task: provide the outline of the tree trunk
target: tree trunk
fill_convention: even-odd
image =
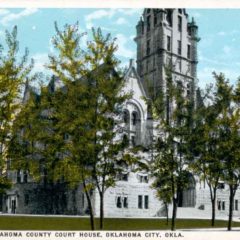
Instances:
[[[215,224],[215,199],[213,199],[212,201],[211,199],[212,209],[212,213],[211,226],[214,226]]]
[[[232,185],[228,186],[230,187],[230,191],[229,202],[229,212],[228,227],[228,231],[231,231],[232,225],[233,209],[234,197],[235,193],[234,195],[234,190]]]
[[[166,225],[168,225],[169,221],[169,214],[168,203],[165,203],[166,215]]]
[[[173,208],[172,217],[172,221],[171,230],[174,231],[176,230],[176,222],[177,208],[177,203],[178,203],[177,199],[173,197]]]
[[[213,196],[211,200],[212,208],[212,213],[211,226],[215,226],[215,222],[216,208],[216,190],[218,189],[214,188],[213,191]]]
[[[89,211],[90,216],[90,220],[91,230],[95,230],[94,216],[91,200],[91,198],[88,191],[86,187],[86,184],[84,180],[83,182],[84,192],[85,192],[87,199]]]
[[[104,194],[102,193],[100,193],[100,230],[102,230],[104,225]]]

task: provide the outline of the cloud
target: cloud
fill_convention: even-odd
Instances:
[[[226,68],[219,67],[221,68],[213,67],[205,67],[201,69],[199,69],[198,74],[198,80],[199,78],[198,87],[199,85],[202,89],[203,88],[207,85],[205,84],[215,83],[212,72],[216,72],[217,74],[222,73],[226,76],[226,78],[230,80],[231,83],[235,82],[238,78],[240,75],[240,71],[236,71],[236,69]]]
[[[128,23],[126,19],[122,17],[120,17],[120,19],[119,17],[115,23],[118,25],[123,25]]]
[[[103,17],[111,18],[115,15],[116,11],[116,9],[111,9],[107,10],[99,9],[101,10],[97,10],[85,16],[86,28],[89,29],[93,27],[93,25],[92,21],[95,20],[105,18]]]
[[[34,60],[34,67],[33,72],[38,72],[47,73],[49,70],[43,65],[46,65],[49,61],[48,54],[46,53],[38,53],[32,56],[32,57]]]
[[[36,25],[32,26],[32,30],[36,30],[36,26],[34,26]]]
[[[224,46],[223,49],[224,54],[228,55],[229,54],[231,53],[231,48],[228,46]]]
[[[222,31],[221,31],[217,33],[219,36],[225,36],[226,34],[226,32]]]
[[[18,20],[22,18],[23,17],[25,17],[33,14],[37,12],[39,10],[35,8],[27,8],[18,13],[9,13],[3,17],[0,21],[0,22],[2,25],[6,25],[10,22]]]
[[[127,44],[129,40],[130,39],[125,36],[126,35],[121,34],[117,34],[116,36],[117,40],[116,42],[118,46],[117,55],[127,58],[134,58],[135,54],[135,51],[132,50],[126,47]]]

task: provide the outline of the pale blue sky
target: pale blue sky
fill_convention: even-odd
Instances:
[[[117,54],[123,65],[127,65],[130,58],[135,58],[136,46],[133,40],[135,33],[135,26],[141,15],[143,9],[0,9],[0,41],[2,44],[4,37],[4,30],[11,29],[14,25],[18,25],[18,38],[20,42],[20,50],[23,51],[25,47],[28,47],[31,57],[35,59],[35,70],[43,72],[44,70],[43,64],[48,62],[48,53],[52,51],[51,41],[51,37],[55,35],[54,25],[54,21],[57,21],[60,28],[66,23],[73,24],[79,22],[81,32],[89,32],[92,27],[101,27],[105,33],[110,32],[113,37],[117,37],[117,42],[119,46]],[[202,86],[212,81],[212,71],[223,72],[231,81],[235,81],[240,75],[240,9],[203,9],[187,9],[190,18],[194,17],[199,27],[199,36],[201,40],[199,43],[199,60],[198,71],[199,85]],[[83,46],[87,39],[87,35],[82,40]]]

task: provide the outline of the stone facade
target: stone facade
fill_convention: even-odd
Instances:
[[[158,94],[160,90],[165,91],[166,80],[165,67],[171,67],[174,81],[181,83],[186,91],[186,95],[194,94],[196,85],[197,57],[198,28],[194,21],[189,22],[187,13],[186,13],[185,9],[145,9],[141,18],[136,27],[137,33],[135,40],[137,44],[137,71],[141,79],[145,86],[152,87],[154,95]]]
[[[158,132],[153,131],[155,125],[148,111],[148,107],[143,98],[150,97],[146,90],[150,83],[154,95],[165,91],[165,67],[170,66],[173,72],[173,78],[175,82],[181,84],[186,90],[186,97],[195,98],[197,79],[197,44],[198,40],[197,32],[198,28],[193,19],[190,23],[185,9],[145,9],[141,18],[136,27],[137,33],[135,40],[137,44],[137,67],[133,66],[135,61],[131,60],[125,76],[126,84],[123,91],[132,93],[132,98],[126,102],[123,108],[123,134],[129,139],[132,146],[142,145],[147,150]],[[64,185],[52,185],[36,184],[23,172],[8,172],[9,176],[13,181],[14,185],[12,189],[5,194],[3,211],[8,213],[53,214],[75,214],[84,215],[88,213],[87,203],[81,186],[75,189],[70,189]],[[154,217],[166,215],[165,205],[157,198],[155,190],[151,188],[152,180],[147,172],[139,172],[132,166],[127,168],[119,176],[115,186],[106,190],[104,201],[105,217]],[[178,213],[178,217],[189,215],[209,216],[211,209],[210,194],[206,183],[201,182],[197,177],[189,175],[192,183],[189,188],[181,193]],[[218,189],[216,217],[228,214],[229,194],[227,186],[223,182]],[[96,216],[99,216],[99,195],[96,189],[92,194]],[[153,155],[150,150],[137,152],[143,161],[149,161]],[[235,197],[234,216],[240,216],[240,210],[238,206],[240,199],[240,194],[238,190]],[[61,85],[57,79],[53,79],[48,86],[52,89]],[[46,195],[41,194],[41,189]],[[33,91],[29,87],[28,91]],[[171,205],[169,209],[171,214]]]

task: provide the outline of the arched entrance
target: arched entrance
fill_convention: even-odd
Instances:
[[[189,172],[188,177],[189,185],[187,189],[183,190],[179,193],[179,198],[178,207],[195,207],[196,203],[196,183],[194,178],[192,174],[190,173]]]

